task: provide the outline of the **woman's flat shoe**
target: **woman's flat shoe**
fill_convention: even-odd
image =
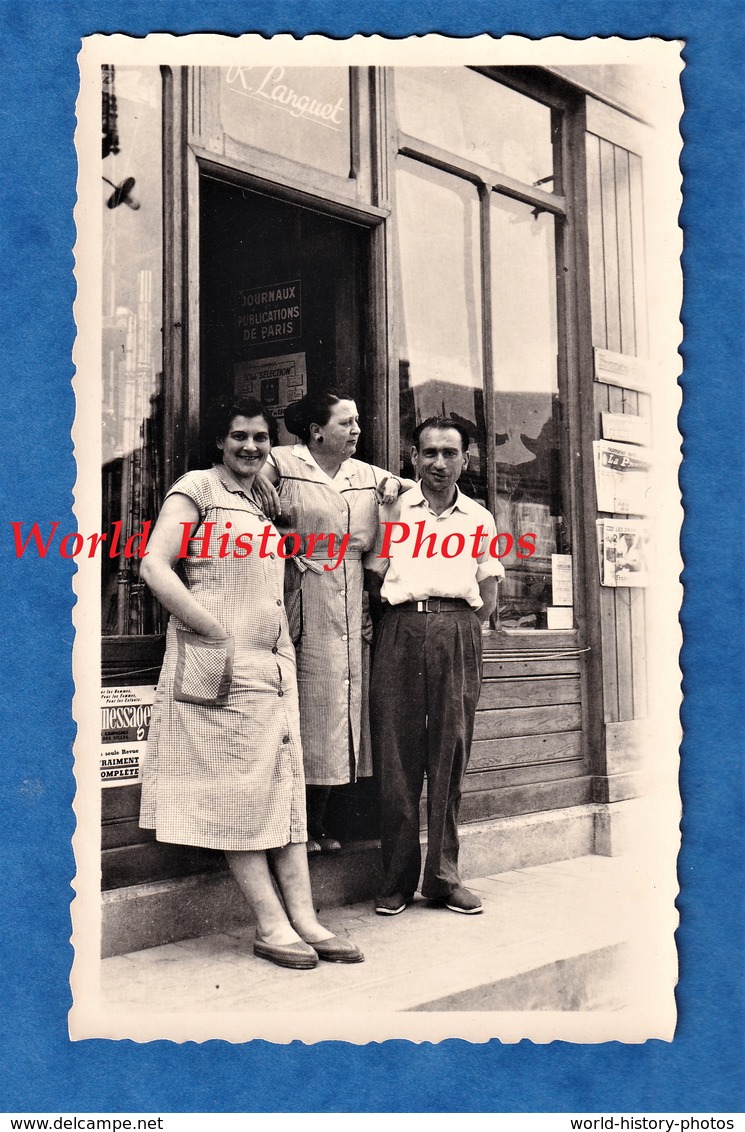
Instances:
[[[306,850],[309,855],[319,853],[322,851],[321,844],[317,840],[313,838],[309,838],[306,843]]]
[[[315,952],[320,960],[341,963],[358,963],[364,961],[364,955],[358,947],[350,941],[341,939],[335,936],[309,944]]]
[[[342,847],[340,842],[335,838],[325,835],[323,835],[316,840],[322,853],[329,853],[338,852]]]
[[[300,940],[286,945],[273,945],[260,940],[256,939],[253,946],[254,955],[267,960],[279,966],[294,969],[302,970],[315,968],[318,962],[318,954],[312,946]]]

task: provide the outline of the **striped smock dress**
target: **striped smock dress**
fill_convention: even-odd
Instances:
[[[278,488],[283,517],[301,537],[306,548],[308,534],[335,534],[337,555],[342,535],[350,535],[347,552],[336,570],[324,571],[323,563],[329,564],[328,543],[319,543],[308,560],[286,563],[287,599],[291,600],[290,591],[300,588],[302,630],[296,645],[301,727],[306,782],[310,785],[339,785],[373,774],[368,715],[369,645],[363,638],[363,578],[362,555],[373,546],[379,525],[375,485],[389,473],[356,459],[345,460],[333,480],[320,468],[305,445],[273,447],[270,459],[280,476]]]
[[[172,615],[168,624],[166,653],[157,690],[142,773],[141,827],[155,829],[159,841],[226,850],[263,850],[306,840],[305,799],[294,650],[289,635],[283,596],[284,562],[273,552],[262,560],[258,553],[261,534],[269,523],[257,505],[231,483],[219,465],[210,470],[189,472],[175,483],[168,494],[184,494],[195,502],[201,519],[179,571],[194,598],[220,621],[233,639],[227,645],[199,636]],[[227,533],[227,557],[220,557],[218,539]],[[252,535],[250,555],[236,557],[248,544],[247,533]]]

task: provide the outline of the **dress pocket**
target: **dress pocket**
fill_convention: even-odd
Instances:
[[[177,634],[177,661],[174,682],[174,701],[211,706],[224,705],[228,700],[233,674],[234,640],[231,636],[218,640],[178,629]]]

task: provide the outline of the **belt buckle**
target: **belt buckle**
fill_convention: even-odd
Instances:
[[[419,599],[416,603],[417,612],[429,612],[429,599]]]

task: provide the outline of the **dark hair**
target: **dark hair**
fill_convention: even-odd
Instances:
[[[258,400],[248,396],[233,393],[219,397],[210,404],[205,415],[204,430],[205,451],[208,456],[216,448],[216,441],[224,439],[230,430],[231,422],[239,415],[247,418],[262,417],[266,422],[271,444],[275,445],[278,440],[278,429],[276,421]]]
[[[426,429],[431,428],[440,430],[449,429],[453,429],[457,431],[461,437],[463,454],[467,452],[469,448],[470,440],[469,433],[463,424],[449,417],[439,417],[433,416],[420,423],[414,430],[412,437],[412,443],[419,452],[419,442],[422,432]]]
[[[326,389],[307,394],[301,399],[291,403],[285,411],[284,421],[287,431],[300,438],[307,445],[311,437],[310,428],[311,424],[325,426],[329,421],[333,407],[343,400],[355,401],[355,398],[345,391],[339,391],[332,389]]]

